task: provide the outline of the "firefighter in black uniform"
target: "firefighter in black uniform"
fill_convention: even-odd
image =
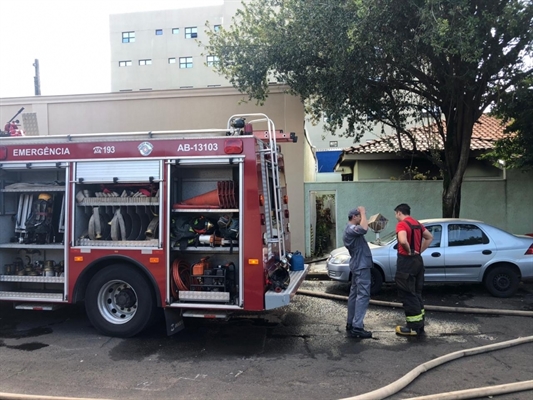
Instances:
[[[424,266],[421,254],[429,247],[433,238],[432,234],[421,224],[416,220],[410,216],[410,209],[409,205],[402,203],[394,209],[396,218],[398,222],[396,229],[398,241],[398,246],[397,269],[395,279],[398,290],[399,296],[402,300],[406,319],[406,326],[396,326],[396,334],[409,336],[422,334],[424,330],[425,312],[422,297],[422,291],[424,283]]]

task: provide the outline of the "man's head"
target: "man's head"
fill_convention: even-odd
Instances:
[[[402,220],[406,217],[410,215],[410,211],[411,209],[409,205],[405,203],[403,203],[394,208],[396,220],[400,221]]]
[[[360,222],[361,216],[361,214],[358,208],[351,209],[348,215],[348,220],[351,222],[357,223]]]

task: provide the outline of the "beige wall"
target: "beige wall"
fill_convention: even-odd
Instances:
[[[309,168],[304,164],[310,160],[305,155],[307,146],[304,136],[304,111],[300,98],[284,93],[285,87],[272,86],[272,91],[264,106],[258,106],[253,102],[243,103],[244,97],[234,89],[226,87],[218,88],[116,93],[61,96],[47,96],[0,99],[0,121],[7,121],[23,106],[26,112],[36,112],[41,135],[62,135],[86,133],[148,131],[195,129],[221,129],[227,126],[228,119],[232,114],[247,113],[264,113],[274,121],[276,129],[281,129],[287,132],[296,132],[299,142],[281,145],[285,156],[291,223],[291,231],[292,249],[301,251],[305,248],[303,192],[304,171]]]
[[[410,168],[415,169],[426,176],[430,180],[434,177],[440,178],[440,172],[434,165],[425,160],[419,159],[412,161],[408,159],[404,160],[395,158],[396,159],[364,160],[355,160],[353,166],[353,181],[376,180],[392,180],[405,179],[406,171]],[[503,171],[493,166],[490,162],[486,161],[478,160],[472,157],[469,161],[465,172],[464,179],[491,178],[498,179],[503,176]]]

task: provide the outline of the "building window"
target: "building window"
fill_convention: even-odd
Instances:
[[[155,35],[163,35],[163,30],[161,29],[156,29],[155,31]]]
[[[193,61],[192,57],[180,57],[179,60],[179,68],[192,68],[193,66]]]
[[[207,65],[208,66],[214,66],[218,65],[219,59],[217,56],[209,55],[206,57]]]
[[[150,65],[152,64],[152,60],[150,59],[143,59],[139,60],[139,62],[140,67],[141,66],[146,65]]]
[[[214,32],[219,32],[221,28],[221,25],[214,25]]]
[[[119,61],[119,67],[125,67],[132,66],[132,61],[130,60],[126,60],[128,61]]]
[[[122,32],[122,43],[131,43],[135,42],[135,32]]]
[[[168,63],[171,64],[175,64],[176,62],[176,58],[168,58]]]
[[[353,181],[353,174],[342,174],[342,181]]]
[[[185,30],[185,38],[188,39],[193,38],[197,38],[197,27],[186,27]]]
[[[172,28],[172,33],[173,35],[178,34],[179,34],[179,28]]]

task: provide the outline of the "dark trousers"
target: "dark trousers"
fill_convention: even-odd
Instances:
[[[402,301],[406,318],[406,326],[411,329],[418,329],[424,327],[424,307],[422,297],[422,291],[424,283],[424,265],[421,255],[408,256],[398,255],[397,262],[397,269],[395,279],[399,296]]]

